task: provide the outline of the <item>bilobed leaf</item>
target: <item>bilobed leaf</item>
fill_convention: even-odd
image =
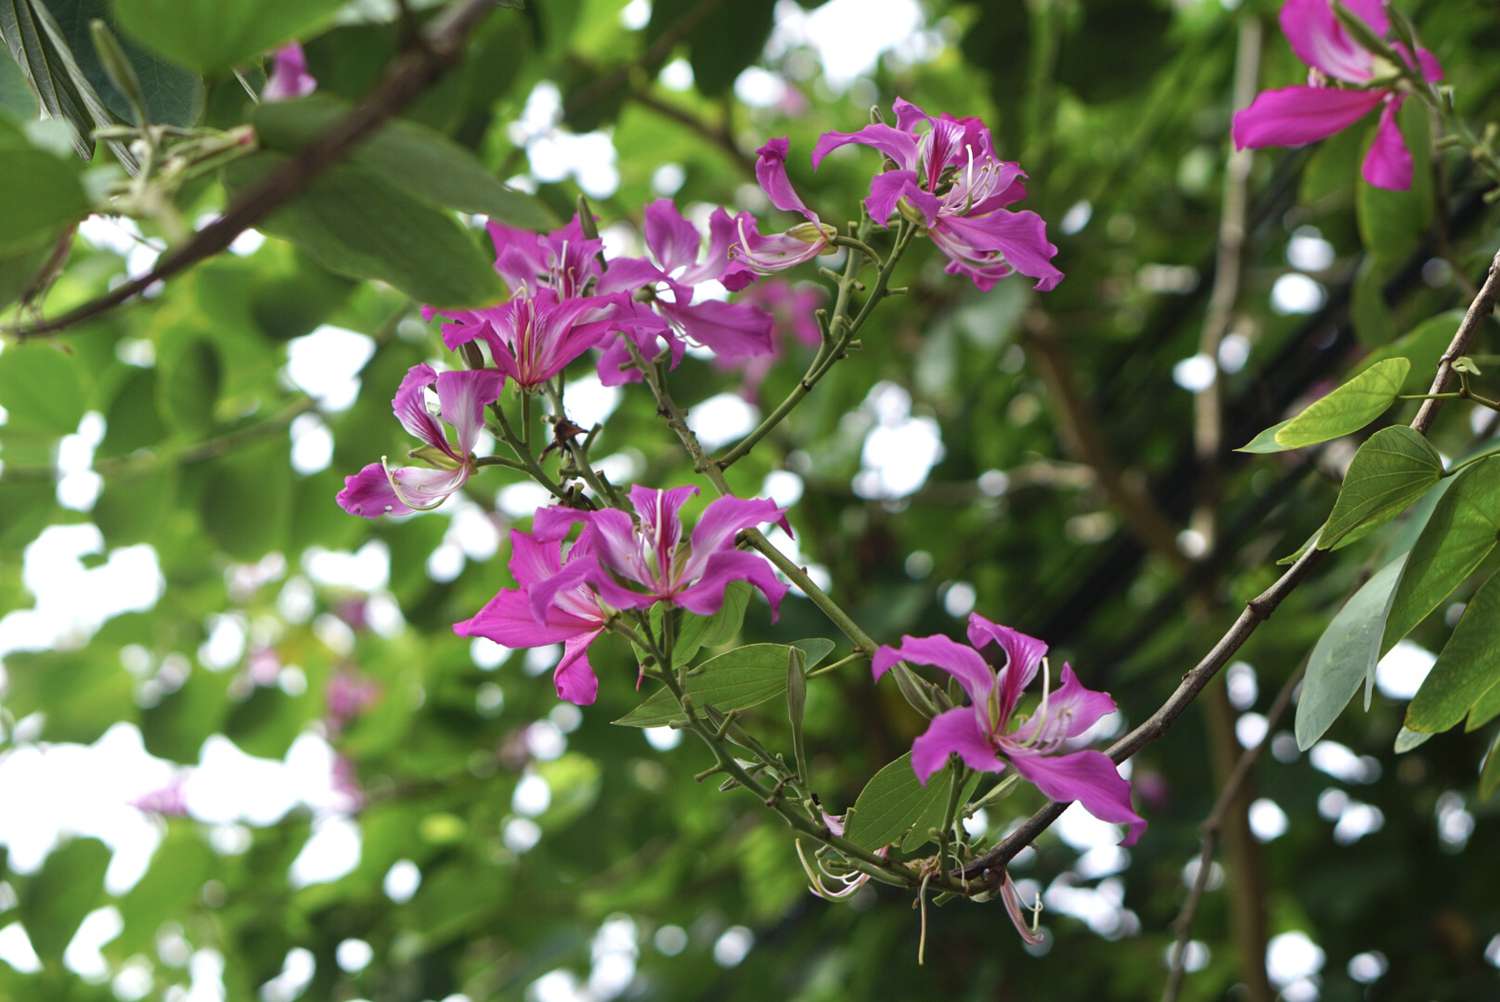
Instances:
[[[1495,575],[1473,596],[1433,668],[1423,682],[1407,709],[1405,726],[1416,731],[1434,733],[1446,730],[1462,721],[1470,710],[1500,679],[1500,575]]]
[[[356,147],[350,159],[406,192],[438,206],[489,216],[515,227],[542,230],[556,225],[556,218],[538,199],[508,187],[475,159],[470,152],[437,131],[410,121],[392,120]],[[264,149],[292,153],[323,134],[350,111],[350,104],[330,96],[314,95],[297,101],[265,102],[257,106],[251,118]]]
[[[1329,624],[1311,652],[1297,707],[1294,730],[1299,749],[1306,750],[1319,740],[1342,712],[1378,661],[1382,636],[1392,598],[1406,558],[1398,558],[1381,569],[1354,594]]]
[[[1378,431],[1359,448],[1351,462],[1332,512],[1320,535],[1317,546],[1321,549],[1335,548],[1356,530],[1372,528],[1398,515],[1442,478],[1442,459],[1424,436],[1406,426],[1395,426]]]
[[[257,58],[280,45],[303,36],[330,22],[344,0],[115,0],[114,11],[117,22],[130,35],[177,64],[206,73],[223,73]]]
[[[8,347],[0,356],[0,405],[8,411],[7,430],[60,436],[74,432],[85,410],[85,402],[77,358],[49,344],[26,344]]]
[[[1388,650],[1411,631],[1478,567],[1495,547],[1500,530],[1500,462],[1487,458],[1460,474],[1436,506],[1411,551],[1395,595],[1386,626],[1382,651]]]
[[[699,707],[710,706],[722,711],[751,708],[784,693],[787,686],[787,645],[760,643],[734,649],[705,662],[687,676],[685,691]],[[662,726],[685,719],[671,692],[663,687],[625,716],[614,721],[616,725],[642,727]]]
[[[417,199],[363,166],[343,165],[324,173],[308,190],[261,222],[260,229],[296,244],[329,270],[355,277],[384,280],[422,303],[445,308],[477,308],[505,299],[506,289],[474,239],[452,216]],[[231,188],[245,187],[287,159],[282,154],[262,153],[233,163],[225,171]]]
[[[1442,356],[1464,316],[1464,310],[1450,310],[1428,318],[1394,341],[1372,352],[1361,360],[1353,370],[1356,375],[1379,363],[1398,357],[1407,359],[1412,366],[1400,391],[1405,394],[1421,394],[1427,391]]]
[[[750,596],[750,587],[746,582],[735,581],[725,588],[723,606],[712,616],[698,616],[684,611],[673,651],[674,667],[689,663],[702,648],[719,646],[730,641],[739,632]]]
[[[846,837],[863,848],[873,851],[898,842],[914,829],[920,832],[941,825],[955,771],[950,767],[931,777],[925,786],[918,781],[911,762],[911,753],[907,752],[878,771],[865,786],[851,808],[846,821]]]
[[[103,879],[111,857],[111,851],[100,841],[90,838],[71,840],[51,852],[39,871],[22,885],[19,896],[19,913],[33,947],[45,965],[59,965],[64,951],[83,919],[103,899]]]
[[[203,111],[205,88],[199,76],[154,54],[116,30],[114,34],[139,81],[144,98],[149,122],[188,127],[195,123]],[[112,29],[116,27],[110,3],[105,0],[46,0],[47,6],[64,34],[77,64],[106,107],[124,121],[134,121],[129,102],[116,88],[100,61],[90,34],[90,21],[101,19]]]
[[[1410,369],[1410,362],[1403,358],[1392,358],[1372,366],[1317,401],[1282,426],[1274,435],[1275,443],[1286,449],[1299,448],[1341,437],[1359,430],[1381,415],[1395,400]]]

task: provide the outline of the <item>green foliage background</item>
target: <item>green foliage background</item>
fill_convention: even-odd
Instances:
[[[202,263],[148,299],[77,326],[62,340],[0,351],[0,611],[27,608],[22,551],[48,525],[93,522],[109,550],[144,542],[154,547],[167,587],[150,611],[119,615],[79,643],[4,658],[4,755],[29,742],[92,742],[120,720],[138,726],[151,753],[189,765],[214,733],[271,758],[325,716],[325,685],[345,660],[379,684],[380,700],[334,741],[366,792],[359,863],[339,881],[293,889],[286,870],[312,830],[305,812],[256,830],[244,853],[216,852],[201,825],[175,818],[143,882],[114,900],[101,887],[106,851],[92,839],[67,842],[36,873],[11,872],[0,849],[0,927],[19,919],[45,964],[35,976],[0,967],[0,999],[111,999],[111,987],[73,977],[57,960],[81,917],[106,903],[120,909],[125,930],[103,949],[112,964],[148,957],[157,994],[188,976],[156,953],[162,927],[223,953],[228,998],[252,998],[298,946],[317,960],[305,999],[514,998],[549,970],[589,975],[592,939],[606,919],[628,916],[640,943],[630,997],[657,999],[1155,998],[1199,823],[1215,799],[1204,713],[1197,708],[1133,764],[1151,828],[1122,873],[1072,882],[1120,892],[1125,910],[1097,927],[1049,910],[1046,956],[1028,957],[997,903],[931,909],[925,968],[915,966],[918,923],[906,897],[882,887],[841,906],[810,897],[786,831],[750,800],[692,779],[709,761],[690,741],[664,753],[612,721],[639,703],[628,649],[602,641],[601,694],[554,761],[531,760],[524,731],[557,710],[550,684],[523,669],[523,653],[487,670],[449,630],[509,581],[500,555],[438,582],[426,570],[449,525],[445,513],[366,524],[333,505],[344,474],[406,447],[388,403],[402,372],[441,349],[401,292],[325,269],[328,257],[272,238],[252,254]],[[681,202],[735,203],[752,179],[744,153],[772,134],[791,136],[793,179],[827,218],[843,219],[863,195],[873,158],[840,154],[814,175],[804,159],[822,130],[854,128],[894,96],[991,123],[1002,151],[1030,172],[1028,206],[1046,215],[1067,281],[1040,300],[1014,279],[987,296],[943,275],[936,252],[920,246],[895,279],[914,291],[876,315],[858,351],[730,478],[738,494],[755,494],[770,471],[791,468],[806,484],[792,517],[805,558],[828,569],[838,597],[878,639],[961,628],[945,602],[963,582],[983,612],[1049,640],[1091,686],[1113,690],[1129,722],[1141,721],[1333,507],[1338,482],[1312,452],[1224,458],[1219,546],[1193,584],[1128,533],[1089,470],[1072,465],[1055,387],[1037,361],[1034,321],[1042,315],[1104,443],[1175,524],[1185,525],[1203,474],[1192,455],[1192,396],[1173,383],[1173,364],[1194,354],[1213,270],[1238,19],[1266,21],[1263,87],[1299,83],[1304,72],[1274,28],[1274,4],[1124,0],[923,3],[944,44],[929,62],[886,61],[846,92],[827,87],[808,51],[763,58],[774,5],[658,0],[644,29],[622,27],[619,0],[535,0],[489,18],[462,65],[417,102],[408,119],[447,134],[500,178],[525,169],[509,130],[537,82],[560,86],[569,128],[610,130],[620,187],[595,205],[605,221],[636,221],[661,164],[682,167]],[[1498,990],[1485,947],[1500,929],[1492,846],[1500,820],[1474,793],[1486,735],[1447,733],[1398,758],[1391,748],[1405,707],[1377,695],[1369,712],[1349,710],[1328,737],[1379,762],[1378,780],[1349,784],[1316,769],[1305,754],[1265,758],[1253,782],[1290,820],[1285,833],[1258,848],[1269,932],[1303,931],[1325,951],[1320,998],[1480,999]],[[1226,446],[1238,446],[1428,317],[1462,306],[1500,239],[1500,228],[1462,163],[1446,159],[1402,196],[1357,185],[1363,126],[1313,149],[1255,156],[1244,284],[1234,332],[1250,347],[1245,367],[1225,377]],[[871,774],[906,750],[920,723],[895,693],[854,670],[810,686],[807,713],[811,767],[829,805],[847,807]],[[280,376],[288,343],[325,323],[368,334],[376,343],[352,408],[323,416],[335,439],[332,465],[306,477],[291,470],[286,424],[309,406]],[[1260,714],[1347,596],[1411,526],[1407,518],[1357,541],[1290,599],[1240,655],[1258,673]],[[375,540],[390,550],[389,586],[407,625],[391,636],[359,628],[347,657],[321,637],[317,615],[348,613],[361,590],[317,587],[315,617],[285,617],[277,600],[311,549],[353,551]],[[913,497],[882,504],[851,492],[871,418],[859,405],[878,381],[898,383],[940,428],[945,455]],[[1449,72],[1462,111],[1481,123],[1500,111],[1500,17],[1481,0],[1403,3]],[[322,94],[356,101],[397,49],[400,27],[357,2],[305,45]],[[270,624],[276,656],[306,673],[304,694],[245,684],[247,666],[212,672],[194,658],[216,616]],[[634,390],[610,418],[596,454],[629,453],[643,482],[667,487],[694,479],[644,391]],[[93,461],[105,484],[90,512],[60,507],[51,472],[57,449],[90,410],[108,427]],[[1292,235],[1312,227],[1333,247],[1315,312],[1289,316],[1270,307]],[[1225,889],[1208,893],[1194,934],[1210,951],[1185,997],[1224,998],[1239,977]],[[160,74],[162,110],[229,128],[251,114],[238,82],[217,74],[200,94],[169,66]],[[122,257],[80,241],[44,305],[50,315],[99,293],[124,273]],[[534,771],[552,788],[536,847],[518,854],[502,840],[517,782]],[[731,84],[753,62],[787,74],[808,104],[794,113],[737,104]],[[791,599],[775,629],[753,601],[740,643],[837,635],[807,602]],[[1384,826],[1350,845],[1338,844],[1318,799],[1332,788],[1379,809]],[[737,386],[738,378],[689,359],[672,382],[686,406]],[[1052,834],[1014,872],[1046,884],[1078,864],[1078,852]],[[1455,792],[1474,816],[1466,844],[1439,838],[1437,803]],[[1475,449],[1465,412],[1450,407],[1433,439],[1445,456]],[[0,291],[14,302],[39,248],[5,245]],[[713,943],[735,924],[754,930],[754,948],[737,967],[716,964]],[[233,173],[183,190],[185,219],[221,206]],[[230,568],[281,553],[286,570],[251,589],[233,588]],[[422,868],[417,895],[397,904],[381,888],[398,859]],[[333,954],[346,938],[368,941],[376,959],[360,973],[341,972]],[[1345,973],[1350,957],[1373,949],[1390,969],[1370,988]],[[656,83],[659,67],[680,56],[693,66],[697,88],[675,92]],[[0,95],[19,119],[36,112],[1,58]],[[990,810],[994,834],[1039,802],[1031,791]],[[566,216],[577,191],[568,182],[540,186],[539,201]],[[513,474],[490,468],[469,489],[487,507]],[[1412,638],[1436,652],[1452,627],[1440,610]],[[763,397],[777,400],[800,372],[794,358],[772,372]],[[688,931],[687,949],[671,957],[652,944],[668,924]],[[55,157],[34,176],[70,179],[78,163]],[[185,657],[191,668],[165,687],[156,674]],[[1412,374],[1424,386],[1446,332]],[[774,734],[781,714],[775,702],[756,712]],[[1426,124],[1413,106],[1403,124],[1418,137]]]

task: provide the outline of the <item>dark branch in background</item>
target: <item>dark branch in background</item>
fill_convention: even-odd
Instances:
[[[1248,603],[1229,629],[1203,658],[1184,675],[1183,680],[1165,702],[1144,722],[1108,748],[1108,753],[1115,762],[1120,763],[1160,737],[1234,654],[1322,559],[1326,551],[1309,548],[1276,582]],[[1451,362],[1466,352],[1481,322],[1492,312],[1500,289],[1500,252],[1492,261],[1478,296],[1474,299],[1443,356],[1430,392],[1440,392],[1451,374]],[[975,877],[1008,863],[1020,850],[1030,844],[1060,816],[1068,805],[1053,803],[1036,812],[997,845],[962,868],[962,877]],[[1420,434],[1428,433],[1441,400],[1427,400],[1409,426]]]
[[[322,136],[233,200],[222,214],[182,245],[165,254],[151,271],[59,316],[9,328],[4,331],[21,339],[55,335],[74,324],[96,317],[134,298],[152,285],[228,248],[238,235],[308,188],[317,177],[347,156],[350,151],[460,62],[466,40],[479,23],[498,6],[498,0],[463,0],[439,16],[424,42],[399,55],[375,90]]]
[[[646,88],[633,88],[627,97],[643,107],[702,136],[723,151],[740,171],[753,178],[755,173],[756,160],[739,146],[727,126],[714,124],[699,118],[691,112],[671,102],[658,97]]]

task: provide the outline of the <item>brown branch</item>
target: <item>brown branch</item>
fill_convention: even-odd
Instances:
[[[1249,602],[1228,630],[1186,674],[1171,696],[1145,721],[1107,749],[1112,760],[1120,763],[1159,738],[1216,674],[1327,553],[1314,547],[1309,549],[1268,588]],[[1433,392],[1440,392],[1451,374],[1451,362],[1465,353],[1482,321],[1491,313],[1500,294],[1500,252],[1490,263],[1487,277],[1457,330],[1437,369]],[[993,848],[970,862],[962,871],[964,876],[973,877],[1002,867],[1058,819],[1068,805],[1054,802],[1036,812]],[[1422,435],[1429,432],[1441,400],[1426,400],[1409,426]]]
[[[630,91],[629,98],[645,108],[698,134],[723,151],[739,170],[751,177],[755,176],[756,160],[740,147],[727,127],[705,121],[689,111],[642,88],[635,88]]]
[[[73,325],[98,316],[130,300],[152,286],[229,247],[238,235],[308,188],[317,177],[346,157],[354,147],[414,100],[424,90],[459,63],[465,41],[481,21],[497,7],[498,0],[463,0],[444,12],[422,44],[402,53],[393,63],[376,89],[322,136],[299,151],[291,159],[234,199],[220,216],[179,247],[165,254],[151,271],[61,315],[3,330],[19,339],[53,336]]]

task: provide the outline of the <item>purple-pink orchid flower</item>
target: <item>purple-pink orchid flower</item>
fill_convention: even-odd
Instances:
[[[589,646],[606,627],[606,613],[591,589],[581,581],[551,590],[539,616],[536,612],[530,589],[561,575],[573,561],[588,561],[591,543],[583,538],[573,544],[564,558],[561,537],[543,539],[512,529],[509,568],[519,587],[500,591],[474,616],[453,626],[454,632],[461,636],[484,637],[512,649],[563,643],[565,652],[554,670],[554,685],[558,698],[580,705],[591,705],[597,697],[598,681],[586,654]]]
[[[393,411],[403,426],[424,444],[412,453],[432,465],[391,467],[384,457],[346,478],[344,489],[337,496],[338,504],[351,514],[368,518],[433,509],[462,487],[476,467],[471,453],[483,428],[483,409],[498,398],[503,378],[501,372],[491,369],[436,372],[427,364],[413,366],[402,381],[393,400]],[[428,410],[425,390],[435,388],[441,421]],[[456,441],[450,443],[444,424],[453,427]]]
[[[269,102],[290,100],[307,96],[317,89],[317,81],[308,70],[305,55],[299,43],[292,42],[276,50],[273,56],[273,68],[262,91],[262,100]]]
[[[477,338],[487,346],[496,368],[506,377],[529,391],[557,375],[571,362],[595,346],[600,345],[614,325],[617,304],[607,296],[561,299],[551,287],[541,287],[494,307],[442,314],[446,321],[442,329],[444,344],[452,351]]]
[[[1250,106],[1234,115],[1232,134],[1237,149],[1300,145],[1320,140],[1350,126],[1378,107],[1382,108],[1377,132],[1362,164],[1362,177],[1375,188],[1407,190],[1412,184],[1413,161],[1397,122],[1397,114],[1406,96],[1400,85],[1407,71],[1420,72],[1427,81],[1441,80],[1444,72],[1435,57],[1424,48],[1411,54],[1403,44],[1393,43],[1392,48],[1407,64],[1406,68],[1395,66],[1354,39],[1337,17],[1330,0],[1287,0],[1280,13],[1281,28],[1296,55],[1309,67],[1309,84],[1261,92]],[[1391,28],[1384,0],[1345,0],[1346,9],[1383,39]]]
[[[722,279],[729,264],[729,249],[735,237],[735,222],[723,208],[716,209],[709,221],[709,241],[705,250],[698,229],[678,211],[670,199],[663,198],[649,203],[644,212],[645,241],[650,258],[620,258],[611,261],[600,282],[600,291],[634,293],[650,289],[651,305],[674,333],[711,349],[718,358],[739,359],[769,353],[772,349],[772,317],[750,306],[711,299],[695,301],[697,286]],[[621,362],[629,359],[621,346]]]
[[[769,500],[721,497],[707,505],[684,548],[680,510],[688,498],[699,493],[694,486],[660,490],[636,485],[629,491],[636,518],[617,508],[583,511],[553,507],[538,512],[534,529],[541,538],[562,538],[576,521],[585,524],[578,542],[587,544],[587,557],[571,558],[563,572],[531,589],[534,614],[542,618],[556,593],[586,582],[607,606],[614,609],[641,609],[663,600],[699,615],[714,615],[721,608],[726,586],[741,579],[760,590],[771,606],[774,620],[788,587],[777,578],[765,558],[736,548],[738,532],[770,521],[785,526],[785,511]]]
[[[812,157],[815,169],[830,152],[853,142],[880,151],[894,167],[874,176],[865,205],[873,221],[884,226],[898,209],[920,223],[937,246],[949,259],[948,274],[966,274],[980,290],[990,290],[998,280],[1016,272],[1035,279],[1036,290],[1051,291],[1065,276],[1051,262],[1058,249],[1047,240],[1045,221],[1035,211],[1011,211],[1007,207],[1027,196],[1020,165],[997,158],[989,129],[976,117],[957,119],[947,114],[932,117],[917,106],[898,97],[893,105],[897,126],[874,123],[854,132],[827,131],[818,140]]]
[[[756,173],[759,184],[775,208],[801,214],[806,221],[780,234],[761,235],[754,216],[743,211],[735,219],[736,234],[730,253],[730,264],[722,279],[723,284],[734,292],[755,281],[757,276],[771,274],[797,266],[824,254],[836,231],[822,221],[803,201],[791,184],[786,167],[790,141],[783,137],[768,140],[757,152]]]
[[[1130,826],[1123,844],[1133,844],[1147,825],[1131,808],[1130,786],[1107,755],[1095,750],[1061,750],[1116,707],[1111,696],[1083,687],[1068,664],[1062,667],[1061,684],[1052,690],[1046,663],[1047,644],[975,613],[969,617],[967,647],[941,635],[923,637],[903,636],[900,647],[882,646],[873,657],[873,671],[877,680],[899,661],[935,667],[953,676],[969,697],[971,705],[950,709],[933,718],[926,732],[913,743],[911,764],[923,784],[955,754],[968,768],[998,773],[1008,765],[1058,803],[1077,801],[1098,819]],[[1040,703],[1031,715],[1018,721],[1016,710],[1023,693],[1041,669],[1046,671]],[[979,652],[993,642],[1005,653],[1005,664],[996,672]]]
[[[544,234],[512,227],[492,219],[485,224],[496,253],[495,268],[515,295],[525,295],[541,287],[549,288],[563,301],[586,295],[601,274],[600,255],[602,251],[602,239],[586,237],[579,216],[575,215],[565,226]]]

